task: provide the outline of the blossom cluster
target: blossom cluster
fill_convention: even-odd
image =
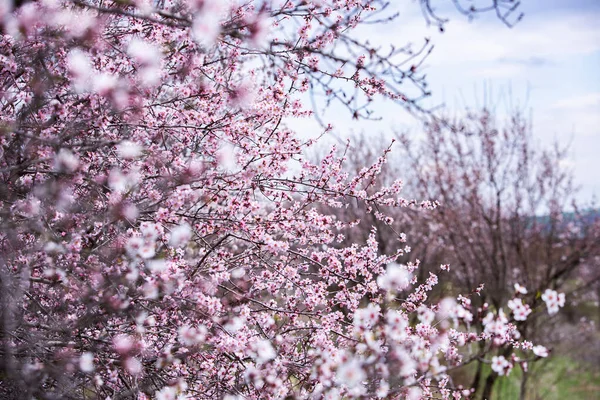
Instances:
[[[546,289],[544,293],[542,294],[541,298],[545,303],[547,307],[549,314],[554,314],[558,312],[560,307],[564,307],[565,301],[565,293],[558,293],[557,291],[550,289]]]

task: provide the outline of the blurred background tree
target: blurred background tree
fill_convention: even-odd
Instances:
[[[597,323],[600,273],[600,215],[593,205],[581,206],[575,202],[576,189],[568,161],[568,147],[557,143],[545,147],[535,142],[530,121],[517,109],[504,120],[485,108],[455,118],[435,117],[425,123],[422,138],[399,134],[383,173],[367,190],[373,190],[400,177],[404,180],[406,197],[416,199],[411,210],[399,209],[394,218],[404,226],[403,232],[393,231],[385,220],[377,220],[377,213],[366,213],[363,206],[353,204],[337,211],[343,220],[362,220],[346,239],[348,243],[366,239],[371,225],[376,226],[380,252],[389,252],[407,238],[413,250],[405,258],[418,257],[421,263],[419,280],[425,279],[429,271],[439,271],[441,264],[449,264],[451,272],[437,296],[474,293],[484,282],[486,287],[475,297],[472,305],[476,317],[473,322],[479,333],[483,331],[482,320],[489,310],[498,311],[515,293],[515,284],[525,287],[528,293],[522,297],[537,312],[525,321],[515,321],[523,337],[549,346],[557,358],[567,357],[578,362],[600,363],[598,332],[592,327]],[[480,398],[491,399],[499,375],[490,372],[482,360],[474,360],[473,365],[456,372],[456,377],[462,384],[475,388]],[[347,153],[351,164],[358,171],[381,153],[385,140],[378,141],[363,135],[356,139]],[[520,375],[515,395],[522,399],[545,398],[540,380],[549,370],[540,367]],[[565,312],[552,316],[547,313],[541,295],[547,287],[566,294]],[[421,201],[438,201],[439,205],[435,211],[421,209]]]

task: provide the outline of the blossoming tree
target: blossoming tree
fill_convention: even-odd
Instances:
[[[368,117],[370,100],[377,95],[389,97],[410,110],[418,110],[417,98],[425,92],[422,78],[408,60],[419,56],[408,47],[385,52],[351,36],[352,30],[364,21],[386,21],[382,1],[127,1],[45,0],[12,6],[4,1],[1,6],[0,174],[0,274],[2,307],[0,321],[2,390],[16,397],[48,399],[63,398],[278,398],[399,397],[466,396],[470,391],[454,386],[446,372],[463,362],[462,346],[495,337],[469,331],[467,300],[428,301],[428,293],[438,281],[434,274],[424,281],[414,279],[415,264],[394,264],[405,248],[380,255],[374,233],[365,242],[339,247],[348,224],[317,210],[319,203],[341,208],[350,200],[366,204],[368,212],[406,205],[397,182],[375,192],[367,190],[386,160],[383,156],[354,176],[345,173],[334,150],[319,163],[306,162],[302,152],[314,142],[298,138],[288,124],[291,119],[310,116],[298,97],[308,90],[318,91],[348,107],[355,118]],[[502,333],[504,342],[529,353],[534,344],[520,341],[509,325]],[[403,92],[409,84],[422,92],[413,98]]]

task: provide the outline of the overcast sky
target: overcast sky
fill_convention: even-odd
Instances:
[[[432,39],[435,49],[424,65],[433,95],[427,104],[444,104],[449,110],[456,111],[485,105],[500,112],[519,106],[532,113],[534,136],[542,143],[551,143],[554,139],[571,144],[570,162],[582,189],[578,197],[581,201],[589,201],[593,195],[600,196],[600,35],[600,0],[522,0],[523,20],[510,30],[492,15],[483,15],[470,22],[451,8],[439,8],[440,14],[450,19],[443,35],[434,27],[428,28],[416,2],[404,0],[394,2],[402,14],[395,22],[384,27],[376,25],[364,32],[372,42],[404,44],[411,41],[418,45],[425,35]],[[352,131],[385,132],[393,129],[408,129],[418,135],[418,125],[413,119],[388,102],[381,102],[376,108],[383,121],[357,124],[339,110],[332,110],[323,117],[334,125],[339,136]],[[301,124],[300,129],[313,130],[312,124]],[[450,0],[437,0],[439,4],[449,4]]]

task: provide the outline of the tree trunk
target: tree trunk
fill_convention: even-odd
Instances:
[[[528,372],[524,371],[523,372],[520,388],[520,400],[525,400],[526,396],[527,385],[528,375],[529,377]]]
[[[488,376],[485,382],[485,385],[484,390],[482,396],[482,400],[491,400],[491,397],[493,389],[494,384],[498,377],[498,376],[495,372],[491,372]]]
[[[483,364],[481,361],[477,361],[477,370],[470,387],[474,389],[476,394],[479,391],[481,378],[483,368]]]

